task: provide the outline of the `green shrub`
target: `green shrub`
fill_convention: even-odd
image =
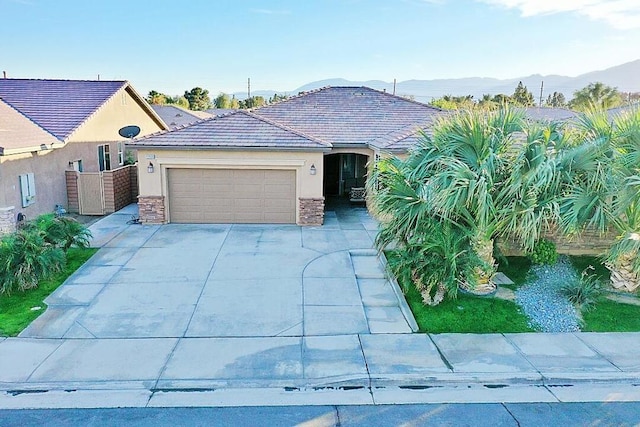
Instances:
[[[27,227],[5,236],[0,241],[0,293],[7,294],[17,290],[23,291],[37,286],[39,281],[45,279],[62,270],[65,264],[65,254],[63,250],[46,241],[44,231]]]
[[[558,259],[558,254],[555,243],[549,240],[545,239],[541,239],[536,242],[532,251],[529,256],[531,260],[534,264],[539,264],[552,265],[556,263]]]
[[[34,228],[43,232],[45,241],[55,246],[63,249],[65,253],[73,246],[80,248],[88,248],[90,244],[90,240],[92,236],[90,230],[73,218],[64,216],[57,217],[53,213],[38,216],[33,222],[28,224],[26,228]]]
[[[469,283],[475,279],[475,269],[479,268],[482,264],[470,247],[468,236],[460,230],[448,224],[432,221],[408,240],[406,244],[394,252],[393,260],[389,264],[390,271],[402,284],[413,284],[421,294],[424,305],[437,305],[447,296],[452,298],[456,297],[459,285],[463,281]]]
[[[571,281],[560,288],[561,292],[567,297],[570,302],[579,308],[584,311],[588,311],[594,306],[602,292],[601,284],[597,276],[588,272],[589,270],[593,270],[593,266],[584,270],[578,280]]]

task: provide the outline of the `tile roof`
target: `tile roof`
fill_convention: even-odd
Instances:
[[[242,110],[233,113],[208,119],[171,131],[154,134],[147,137],[134,140],[131,145],[141,147],[203,148],[248,149],[330,149],[331,145],[275,122],[247,111]]]
[[[74,130],[83,123],[102,105],[119,90],[129,84],[125,81],[98,81],[64,80],[8,79],[0,79],[0,98],[61,141],[69,137]]]
[[[515,109],[524,112],[526,118],[533,121],[551,122],[554,121],[566,121],[576,117],[580,114],[569,109],[548,107],[526,107],[524,108],[517,108]]]
[[[416,125],[427,126],[447,114],[441,109],[365,87],[326,87],[253,110],[255,114],[285,125],[338,147],[342,146],[383,145],[385,137],[395,134],[400,130]]]
[[[614,108],[612,108],[607,110],[607,113],[609,120],[613,120],[615,117],[624,115],[630,113],[640,111],[640,103],[633,104]]]
[[[212,117],[212,115],[205,112],[197,112],[184,109],[174,105],[151,105],[151,107],[172,130],[204,119]]]
[[[431,136],[432,126],[433,122],[431,122],[420,125],[418,124],[409,126],[392,133],[382,136],[370,144],[374,148],[394,152],[406,152],[412,147],[416,146],[422,139],[423,132],[424,133]]]
[[[234,109],[216,108],[211,108],[213,109],[209,109],[205,110],[206,113],[213,116],[219,116],[231,113],[237,111],[238,111],[238,109]]]
[[[37,125],[11,106],[0,99],[0,155],[6,155],[19,152],[38,150],[44,145],[48,150],[57,144],[64,145],[52,135]]]

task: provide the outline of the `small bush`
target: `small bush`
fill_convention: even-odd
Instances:
[[[447,224],[434,221],[424,224],[425,227],[409,239],[407,243],[394,252],[393,260],[389,264],[390,271],[401,283],[414,285],[420,293],[425,305],[438,305],[447,296],[455,299],[460,282],[474,283],[475,271],[483,266],[481,262],[470,248],[468,236],[462,231]]]
[[[552,265],[556,263],[558,259],[558,254],[555,243],[546,239],[542,239],[537,241],[529,257],[534,264]]]
[[[16,232],[5,236],[0,241],[0,293],[7,294],[17,290],[23,291],[37,286],[39,281],[45,279],[62,270],[65,264],[65,254],[63,250],[47,242],[42,231],[27,227]]]
[[[89,247],[91,233],[86,227],[70,217],[57,217],[53,214],[45,214],[26,224],[20,229],[15,232],[5,236],[0,241],[0,294],[9,294],[17,290],[23,291],[38,286],[39,281],[48,279],[63,269],[66,262],[66,254],[72,246],[83,248]]]
[[[53,214],[46,214],[38,217],[26,227],[42,231],[46,242],[63,249],[65,253],[73,246],[80,248],[88,248],[90,244],[90,240],[92,236],[88,228],[71,217],[62,216],[58,217]]]
[[[582,272],[580,279],[568,283],[561,287],[561,292],[567,297],[570,302],[579,308],[584,311],[588,311],[593,308],[598,298],[602,293],[600,282],[597,276],[588,272],[593,269],[593,267],[589,267]]]

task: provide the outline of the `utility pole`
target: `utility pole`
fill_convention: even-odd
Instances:
[[[251,97],[250,79],[249,77],[248,79],[248,99],[252,98]]]
[[[542,80],[541,82],[540,95],[539,102],[539,106],[542,107],[543,91],[544,82]]]
[[[393,86],[393,95],[397,94],[396,93],[396,80],[394,77]]]

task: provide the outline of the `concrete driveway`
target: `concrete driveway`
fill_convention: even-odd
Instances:
[[[640,395],[635,385],[640,374],[640,333],[494,334],[411,334],[409,326],[393,287],[383,276],[380,262],[370,248],[376,226],[363,209],[328,213],[325,226],[316,228],[260,226],[125,225],[135,206],[103,219],[91,227],[99,252],[48,299],[49,309],[17,338],[0,338],[0,408],[71,407],[292,405],[309,404],[385,404],[427,402],[466,402],[638,400]]]
[[[94,244],[101,250],[47,299],[48,309],[19,336],[35,338],[164,338],[203,337],[288,337],[411,332],[412,318],[393,286],[385,277],[383,268],[371,245],[378,225],[363,208],[327,212],[325,226],[310,228],[268,225],[201,225],[171,224],[162,226],[126,225],[126,221],[135,210],[133,206],[93,224]]]

